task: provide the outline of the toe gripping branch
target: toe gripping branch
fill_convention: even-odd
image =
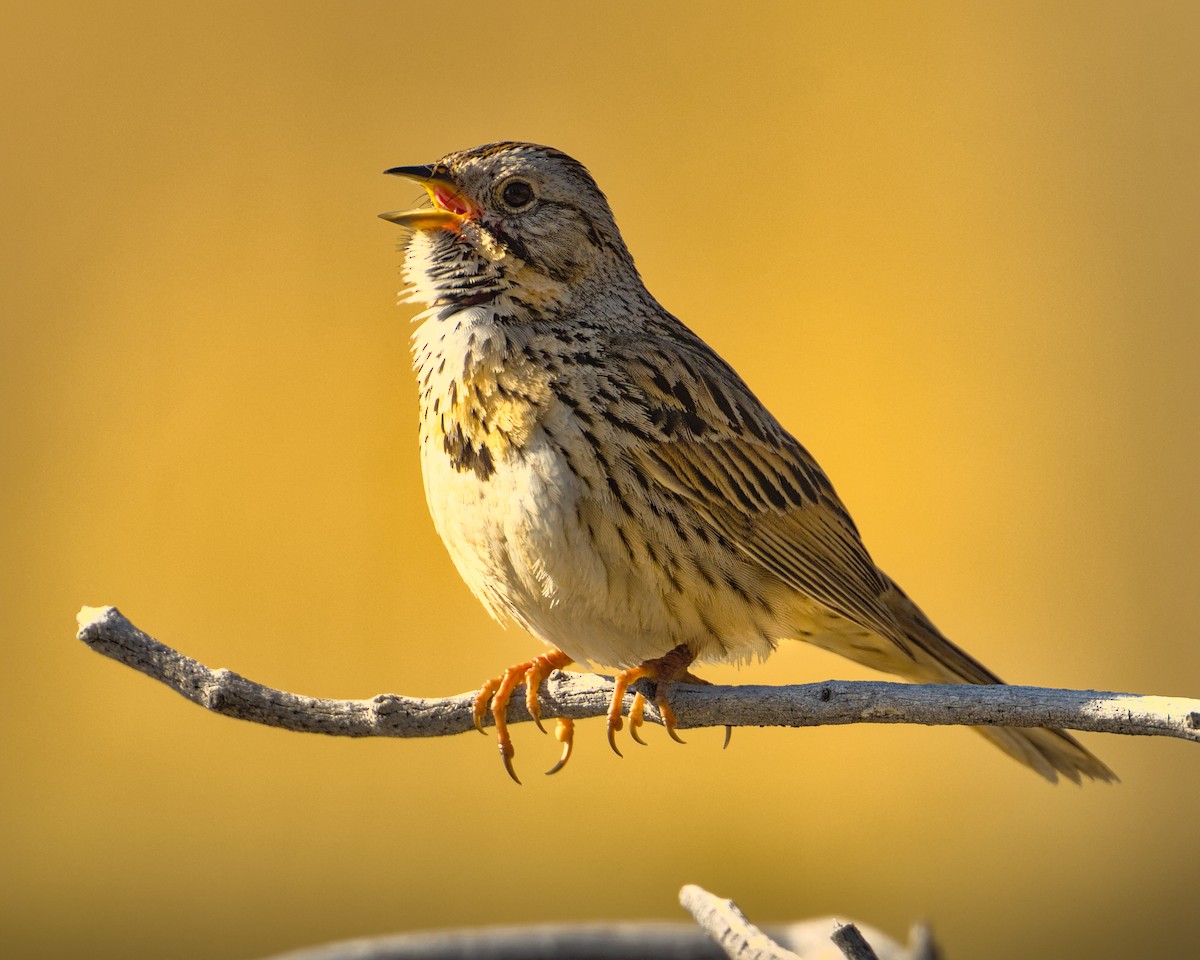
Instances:
[[[667,697],[671,683],[679,682],[702,685],[712,684],[687,670],[696,657],[686,644],[681,644],[662,657],[646,661],[642,665],[619,673],[614,680],[614,689],[607,720],[607,734],[609,745],[618,756],[622,755],[616,744],[615,735],[623,726],[622,712],[625,693],[631,684],[642,678],[651,679],[655,684],[654,700],[664,727],[671,739],[681,744],[686,742],[677,734],[677,719]],[[645,696],[637,690],[629,712],[630,736],[637,744],[646,745],[637,731],[644,724]],[[724,747],[728,746],[732,728],[726,725]]]
[[[541,707],[537,692],[549,673],[573,663],[572,659],[560,650],[554,649],[549,653],[509,667],[503,674],[486,682],[473,701],[472,716],[475,727],[483,734],[482,721],[490,706],[497,733],[498,747],[506,771],[515,782],[520,783],[512,764],[514,749],[508,730],[507,711],[514,690],[524,682],[526,690],[526,707],[540,731],[546,732],[541,720]],[[563,746],[559,761],[546,773],[551,774],[560,771],[572,755],[574,722],[569,718],[559,717],[556,723],[555,737]]]
[[[547,654],[509,667],[503,674],[486,682],[473,701],[472,715],[475,727],[483,734],[483,718],[490,709],[496,729],[498,748],[505,768],[510,777],[519,784],[512,762],[515,751],[508,729],[507,710],[516,687],[524,684],[527,710],[540,730],[544,733],[538,690],[548,674],[573,662],[568,655],[556,649]],[[661,657],[650,660],[616,675],[607,718],[607,736],[610,747],[618,756],[622,755],[616,744],[615,734],[624,726],[622,714],[625,695],[632,683],[644,678],[655,683],[654,700],[662,722],[669,736],[678,743],[685,743],[676,731],[677,719],[668,699],[669,685],[675,682],[710,685],[687,669],[696,657],[686,645],[680,645]],[[555,739],[563,745],[559,760],[546,774],[554,774],[561,770],[572,756],[574,724],[570,718],[560,717],[556,719]],[[640,691],[636,691],[629,713],[630,735],[635,742],[646,746],[638,731],[644,722],[646,699]],[[729,743],[731,728],[726,726],[725,747]]]
[[[686,675],[688,667],[695,657],[685,645],[680,645],[660,658],[649,660],[640,665],[617,674],[607,719],[607,736],[610,747],[618,756],[623,756],[616,744],[615,734],[623,728],[622,714],[624,697],[630,684],[645,677],[655,682],[655,701],[665,728],[672,739],[680,743],[684,742],[676,732],[677,719],[667,699],[667,691],[670,683]],[[646,745],[637,732],[644,722],[645,697],[641,692],[637,692],[629,714],[631,736],[637,742]]]

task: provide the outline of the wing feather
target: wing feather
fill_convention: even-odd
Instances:
[[[815,460],[769,413],[732,369],[697,338],[687,338],[659,351],[644,345],[626,359],[625,369],[636,394],[645,399],[647,420],[657,428],[656,443],[631,445],[628,451],[648,477],[687,501],[706,522],[744,554],[801,593],[855,624],[890,639],[908,653],[906,639],[883,600],[889,585],[868,554],[849,515]]]

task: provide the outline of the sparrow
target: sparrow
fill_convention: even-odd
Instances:
[[[403,301],[421,304],[411,350],[419,387],[421,461],[428,508],[459,574],[493,617],[525,628],[548,649],[487,681],[473,702],[477,729],[490,708],[505,769],[517,781],[506,718],[510,698],[524,684],[527,708],[541,728],[538,686],[550,672],[574,663],[618,670],[607,720],[608,741],[616,752],[625,694],[635,680],[649,678],[666,732],[679,740],[667,690],[673,682],[704,682],[689,670],[696,663],[765,659],[784,640],[806,641],[883,672],[921,683],[999,684],[998,676],[946,638],[896,583],[875,564],[845,506],[812,455],[777,421],[729,364],[654,298],[644,285],[604,195],[582,164],[551,147],[508,140],[454,152],[431,164],[393,167],[385,172],[424,186],[430,205],[380,216],[402,227]],[[1049,780],[1116,779],[1110,769],[1062,729],[982,727],[977,732]],[[560,718],[555,734],[563,746],[555,773],[572,754],[573,724]],[[630,709],[630,731],[637,741],[646,701],[638,692]]]

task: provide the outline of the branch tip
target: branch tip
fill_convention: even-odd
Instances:
[[[878,960],[878,956],[854,923],[838,923],[835,930],[831,936],[832,941],[848,960]]]
[[[114,615],[119,616],[119,611],[113,606],[94,607],[84,605],[75,617],[81,634],[90,627],[97,625],[109,619]]]

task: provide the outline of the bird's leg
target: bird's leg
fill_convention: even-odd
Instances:
[[[645,696],[637,691],[629,712],[630,737],[636,742],[642,745],[647,745],[639,734],[639,728],[644,724]],[[701,678],[686,669],[683,674],[676,678],[677,682],[682,682],[701,685],[714,685],[709,681]],[[670,706],[656,694],[656,703],[661,711],[666,710],[673,717]],[[727,725],[724,746],[728,746],[732,728]],[[668,733],[679,742],[683,743],[670,727]]]
[[[655,700],[664,726],[671,738],[680,743],[684,742],[675,731],[677,721],[666,695],[671,682],[692,677],[686,668],[695,660],[695,655],[686,644],[681,644],[662,657],[649,660],[638,666],[620,673],[615,677],[613,694],[608,715],[608,738],[610,746],[617,755],[622,756],[615,742],[615,733],[623,727],[622,713],[624,696],[630,684],[641,678],[652,678],[656,684]],[[637,727],[641,725],[645,699],[638,693],[630,713],[631,732],[637,742],[642,742],[636,734]]]
[[[629,712],[629,726],[631,738],[640,745],[648,745],[641,738],[638,732],[644,721],[645,698],[642,693],[637,692]]]
[[[623,727],[622,713],[624,696],[629,684],[651,674],[651,669],[649,665],[653,661],[649,661],[640,666],[618,673],[614,680],[614,688],[607,719],[607,736],[611,749],[619,756],[623,756],[615,743],[615,733]],[[644,698],[642,698],[642,706],[644,709]]]
[[[537,692],[542,682],[552,671],[569,665],[572,661],[565,653],[556,649],[552,653],[535,658],[525,676],[526,694],[526,706],[539,730],[546,732],[541,723],[541,708]],[[546,771],[547,775],[552,775],[562,769],[570,758],[573,746],[574,724],[573,719],[559,716],[556,720],[555,739],[563,745],[560,758],[550,770]]]
[[[545,732],[540,722],[541,710],[537,695],[538,687],[548,674],[571,663],[571,658],[561,651],[554,649],[549,653],[509,667],[503,674],[486,682],[473,700],[472,717],[476,728],[482,732],[482,720],[488,710],[489,700],[497,734],[498,746],[506,771],[515,782],[520,783],[511,764],[514,750],[508,731],[507,710],[513,692],[523,681],[526,685],[526,706],[539,728]],[[565,764],[571,753],[573,724],[559,720],[555,735],[564,745],[562,757],[552,772],[556,772]]]
[[[550,673],[557,669],[561,669],[572,662],[571,658],[560,650],[555,649],[550,653],[535,658],[530,662],[524,678],[526,689],[526,707],[539,730],[546,732],[541,722],[541,710],[538,691],[542,683]]]

